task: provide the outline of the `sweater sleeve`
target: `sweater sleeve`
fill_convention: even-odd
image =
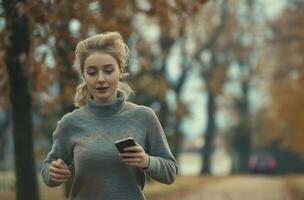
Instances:
[[[174,182],[177,174],[178,168],[176,160],[172,154],[167,141],[165,134],[157,117],[153,110],[149,109],[147,120],[147,153],[150,159],[148,168],[144,171],[152,178],[162,183],[170,184]]]
[[[57,123],[57,127],[53,133],[53,142],[51,150],[48,154],[46,158],[42,163],[41,168],[42,177],[44,181],[45,184],[50,187],[54,187],[59,185],[62,183],[58,183],[51,180],[49,176],[49,171],[50,163],[55,160],[59,159],[59,158],[63,160],[68,166],[71,165],[73,158],[72,148],[68,131],[69,129],[63,119]]]

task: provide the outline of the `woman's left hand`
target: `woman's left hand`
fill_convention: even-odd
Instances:
[[[140,145],[136,143],[136,146],[128,147],[124,149],[125,153],[120,153],[119,155],[124,163],[131,166],[138,167],[144,169],[148,168],[149,164],[149,155],[146,154],[144,150]]]

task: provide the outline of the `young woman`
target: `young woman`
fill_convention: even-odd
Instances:
[[[76,50],[76,63],[80,65],[81,72],[84,82],[78,86],[75,96],[75,105],[79,108],[65,115],[58,123],[53,135],[53,144],[51,150],[42,164],[41,171],[45,184],[51,187],[57,186],[69,179],[70,175],[69,166],[74,162],[75,176],[69,199],[78,200],[138,200],[145,199],[143,192],[145,181],[147,175],[160,182],[170,184],[174,182],[177,172],[177,163],[170,150],[163,130],[155,113],[150,108],[134,104],[126,100],[132,91],[128,85],[120,81],[127,64],[129,51],[120,34],[115,31],[91,37],[78,43]],[[125,148],[125,153],[119,153],[115,145],[115,141],[128,137],[133,137],[137,145]]]

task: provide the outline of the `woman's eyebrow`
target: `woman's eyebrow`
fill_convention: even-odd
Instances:
[[[115,65],[112,64],[107,64],[103,65],[103,67],[111,67]]]
[[[87,66],[86,69],[97,69],[98,67],[99,66],[91,65],[89,66]],[[101,67],[105,68],[108,67],[112,67],[115,65],[113,64],[106,64]]]
[[[97,67],[92,65],[90,66],[85,67],[88,69],[96,69]]]

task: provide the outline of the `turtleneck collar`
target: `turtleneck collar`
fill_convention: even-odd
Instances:
[[[98,117],[105,118],[111,117],[113,116],[120,111],[124,104],[125,100],[125,98],[124,93],[118,90],[117,93],[117,97],[113,102],[105,103],[100,103],[95,101],[90,97],[89,96],[86,100],[86,104],[85,106],[88,111],[92,113]]]

